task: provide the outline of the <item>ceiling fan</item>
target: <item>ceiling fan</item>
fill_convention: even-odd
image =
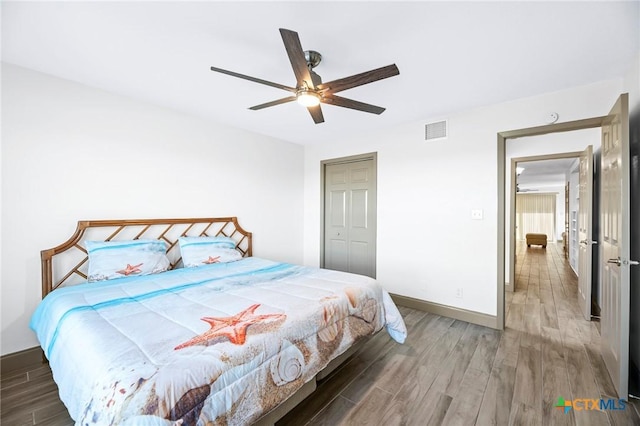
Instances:
[[[522,190],[519,186],[519,184],[516,184],[516,191],[517,193],[532,192],[537,192],[540,190],[536,188],[522,188]]]
[[[291,96],[254,106],[248,109],[258,110],[290,102],[297,101],[307,108],[312,118],[316,124],[323,123],[324,119],[320,104],[323,103],[381,115],[385,108],[338,96],[335,93],[400,74],[396,64],[390,65],[347,77],[323,83],[320,76],[312,70],[320,63],[322,58],[321,54],[315,51],[303,51],[297,32],[281,28],[280,32],[296,78],[295,88],[211,66],[211,70],[291,92]]]

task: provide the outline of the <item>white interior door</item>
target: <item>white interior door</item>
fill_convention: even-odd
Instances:
[[[629,142],[628,94],[622,94],[602,125],[601,205],[600,246],[602,298],[601,327],[601,351],[608,370],[620,398],[627,399],[628,395],[629,349],[629,311],[630,307],[629,270],[630,266],[629,215]]]
[[[592,279],[592,205],[593,183],[593,150],[590,144],[581,155],[579,166],[578,235],[579,239],[578,262],[578,292],[579,304],[585,320],[591,321],[591,301]]]
[[[325,169],[324,220],[324,268],[366,275],[375,278],[376,274],[376,253],[375,249],[376,235],[376,175],[375,164],[372,159],[367,160],[326,165]]]

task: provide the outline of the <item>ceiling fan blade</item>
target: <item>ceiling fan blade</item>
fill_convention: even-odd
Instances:
[[[285,47],[295,75],[298,86],[302,86],[304,80],[309,88],[314,89],[315,87],[308,68],[304,53],[299,38],[298,33],[293,31],[281,28],[280,31]]]
[[[231,71],[211,66],[211,70],[217,72],[244,79],[258,83],[277,88],[296,93],[296,88],[294,88],[280,84],[249,76]]]
[[[249,108],[251,110],[258,110],[278,105],[290,102],[296,100],[296,96],[291,96],[289,97],[288,97],[273,101],[254,106]]]
[[[335,93],[355,87],[391,77],[399,74],[399,70],[395,64],[394,64],[365,72],[318,85],[317,89],[323,91],[326,93]]]
[[[324,96],[322,100],[323,103],[331,104],[337,106],[343,107],[365,112],[376,114],[380,114],[385,111],[385,108],[369,104],[338,96],[329,94]]]
[[[307,108],[315,123],[315,124],[319,124],[324,122],[324,119],[322,111],[320,105],[316,105],[318,106],[307,107]]]

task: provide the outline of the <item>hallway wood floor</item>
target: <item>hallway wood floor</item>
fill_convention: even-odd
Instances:
[[[634,405],[627,405],[625,410],[586,411],[573,409],[566,413],[555,407],[560,396],[566,400],[614,398],[615,392],[600,355],[598,323],[583,320],[577,304],[577,280],[564,258],[560,245],[549,244],[546,250],[538,247],[527,248],[524,243],[518,245],[516,268],[516,291],[506,296],[506,328],[503,332],[403,307],[401,311],[409,329],[409,337],[404,345],[394,343],[385,332],[379,333],[339,369],[319,384],[317,391],[281,420],[276,425],[541,425],[640,425],[640,418]],[[57,390],[47,365],[36,365],[29,369],[1,377],[1,423],[9,425],[69,425],[73,424],[57,396]]]

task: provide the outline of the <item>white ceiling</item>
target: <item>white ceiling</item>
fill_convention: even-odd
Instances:
[[[517,166],[524,168],[521,174],[517,176],[518,185],[520,189],[526,189],[545,190],[545,188],[552,187],[564,186],[567,181],[567,173],[571,172],[573,167],[577,164],[577,158],[565,158],[561,159],[544,160],[524,162],[518,162]]]
[[[372,132],[406,122],[445,117],[452,112],[623,76],[640,50],[639,30],[640,3],[634,2],[313,2],[309,1],[287,2],[20,2],[2,1],[2,60],[11,63],[120,94],[292,142],[310,144]],[[307,112],[294,102],[256,112],[246,108],[288,95],[284,91],[209,71],[211,65],[294,87],[295,80],[277,28],[297,30],[304,50],[318,50],[324,57],[316,72],[328,81],[395,63],[401,75],[343,92],[339,95],[388,108],[381,116],[330,106],[323,106],[326,123],[315,125]]]

